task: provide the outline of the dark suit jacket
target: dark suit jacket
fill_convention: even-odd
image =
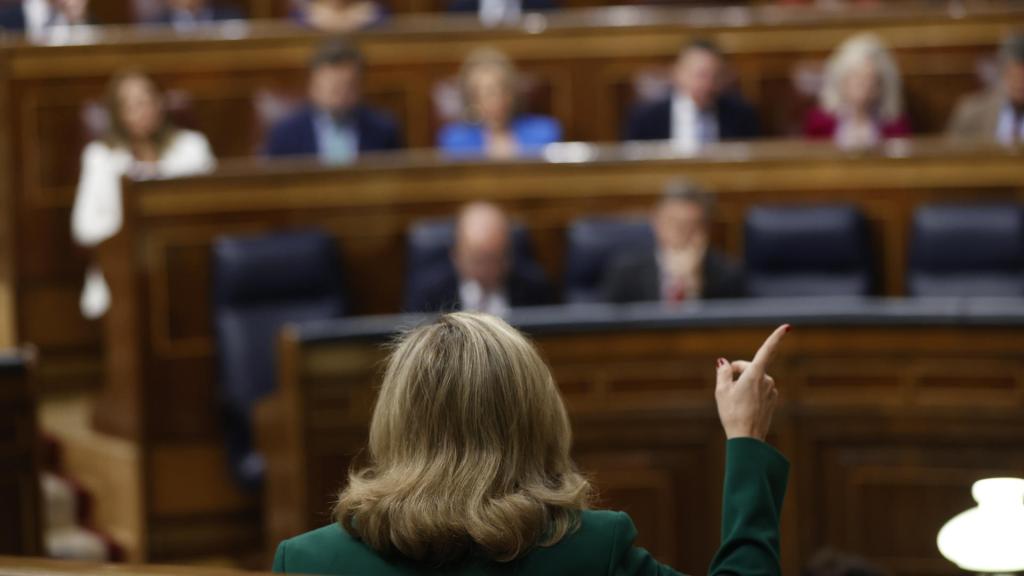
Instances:
[[[663,140],[671,138],[672,110],[672,98],[668,97],[657,102],[637,105],[631,109],[623,133],[623,140]],[[720,97],[716,104],[716,112],[719,140],[729,140],[753,138],[759,136],[759,124],[756,111],[739,96],[727,94]]]
[[[278,546],[273,565],[273,571],[311,574],[385,576],[410,576],[424,574],[448,574],[453,576],[513,574],[548,576],[572,574],[630,576],[679,576],[678,572],[660,563],[645,549],[635,546],[636,527],[626,513],[601,510],[581,511],[579,527],[553,546],[537,546],[515,561],[504,563],[476,560],[442,570],[436,570],[399,558],[381,555],[334,523],[285,541]],[[711,576],[750,574],[776,576],[781,574],[779,546],[779,523],[787,482],[789,465],[784,457],[767,444],[751,438],[735,438],[726,441],[726,449],[720,546],[707,572]]]
[[[638,254],[630,252],[625,252],[613,257],[605,273],[602,284],[602,295],[607,301],[617,303],[657,301],[662,300],[661,278],[657,259],[653,253]],[[713,250],[709,250],[705,259],[703,269],[703,292],[700,298],[707,299],[743,297],[745,293],[743,274],[740,268],[723,255]]]
[[[441,268],[431,277],[425,279],[420,289],[410,296],[410,301],[406,303],[408,311],[417,312],[457,311],[460,307],[459,296],[459,281],[455,270],[449,266]],[[511,272],[507,281],[506,292],[510,307],[536,306],[555,303],[554,292],[543,271],[535,263],[517,264]]]
[[[201,20],[210,22],[245,18],[245,13],[236,6],[225,4],[210,3],[207,9],[205,16],[207,16]],[[170,24],[172,20],[171,11],[167,10],[161,13],[157,18],[150,22],[154,24]]]
[[[559,8],[558,0],[522,0],[522,12],[532,12],[553,10]],[[452,12],[471,12],[475,13],[479,11],[479,0],[454,0],[448,4],[448,10]]]
[[[268,156],[316,156],[318,149],[314,122],[315,112],[312,106],[305,106],[296,113],[273,126],[266,145],[265,152]],[[365,106],[358,106],[353,112],[358,139],[359,152],[397,149],[402,147],[402,139],[397,125],[390,115]]]
[[[24,31],[26,26],[25,16],[22,4],[19,1],[17,4],[6,6],[0,9],[0,28],[10,31]]]
[[[985,92],[967,95],[959,100],[953,115],[947,127],[947,134],[953,138],[985,140],[993,142],[998,141],[997,135],[1000,117],[1004,108],[1008,103],[1006,97],[997,90],[990,90]]]

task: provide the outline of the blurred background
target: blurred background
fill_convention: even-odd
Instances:
[[[574,423],[576,459],[600,489],[601,505],[630,512],[640,531],[639,543],[688,574],[704,571],[717,547],[723,450],[713,402],[714,358],[746,355],[777,322],[797,326],[777,364],[783,403],[771,439],[795,464],[783,518],[783,565],[786,573],[929,575],[1024,571],[1013,561],[981,569],[936,546],[937,533],[953,516],[976,505],[970,487],[980,478],[1024,476],[1024,156],[1024,4],[1014,1],[897,1],[612,2],[597,0],[0,0],[0,424],[0,555],[0,573],[72,570],[39,558],[79,560],[99,574],[116,564],[178,564],[177,574],[267,570],[278,540],[329,522],[331,501],[363,446],[385,341],[436,312],[466,308],[501,315],[534,337],[558,380]],[[1007,515],[1024,504],[1010,497]]]

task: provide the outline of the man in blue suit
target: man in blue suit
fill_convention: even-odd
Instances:
[[[357,49],[338,41],[327,43],[315,56],[310,64],[309,102],[293,115],[281,121],[271,129],[265,150],[268,156],[316,156],[325,164],[337,165],[351,163],[363,152],[402,148],[402,139],[397,125],[390,115],[361,104],[360,88],[363,70],[363,60]]]
[[[723,89],[724,58],[718,47],[709,41],[697,40],[686,45],[680,52],[672,72],[672,93],[661,101],[637,105],[630,112],[623,136],[624,140],[671,140],[677,147],[687,150],[698,149],[703,145],[725,140],[755,138],[759,133],[756,111],[738,95]]]

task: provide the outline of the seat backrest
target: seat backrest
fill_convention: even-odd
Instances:
[[[788,206],[754,206],[747,212],[745,223],[745,261],[747,273],[747,289],[750,297],[868,295],[873,289],[870,244],[865,218],[855,206],[843,205]]]
[[[565,299],[567,303],[593,302],[601,300],[600,285],[610,260],[622,251],[652,252],[655,244],[652,230],[647,218],[632,216],[597,216],[576,219],[568,226],[565,268]]]
[[[1007,203],[978,205],[939,204],[919,207],[913,216],[908,291],[912,296],[1024,296],[1024,212],[1018,204]]]
[[[221,391],[230,459],[240,479],[246,483],[257,483],[263,471],[243,463],[252,462],[251,411],[256,402],[276,388],[276,347],[279,330],[288,322],[338,317],[345,313],[340,257],[333,238],[319,231],[303,231],[244,237],[221,237],[213,243],[214,317]]]
[[[445,217],[421,220],[412,224],[407,234],[404,292],[404,308],[409,309],[418,292],[424,288],[424,284],[437,277],[439,270],[451,270],[453,266],[450,255],[455,239],[455,219]],[[528,231],[521,224],[513,223],[512,233],[513,266],[534,262],[532,247]]]

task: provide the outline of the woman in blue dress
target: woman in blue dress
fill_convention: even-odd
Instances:
[[[518,73],[513,63],[500,51],[488,48],[473,51],[462,65],[459,76],[459,83],[465,108],[465,120],[446,124],[438,135],[438,145],[445,153],[455,156],[476,156],[492,158],[508,158],[539,153],[546,145],[561,140],[561,124],[550,116],[519,114],[517,93]]]

